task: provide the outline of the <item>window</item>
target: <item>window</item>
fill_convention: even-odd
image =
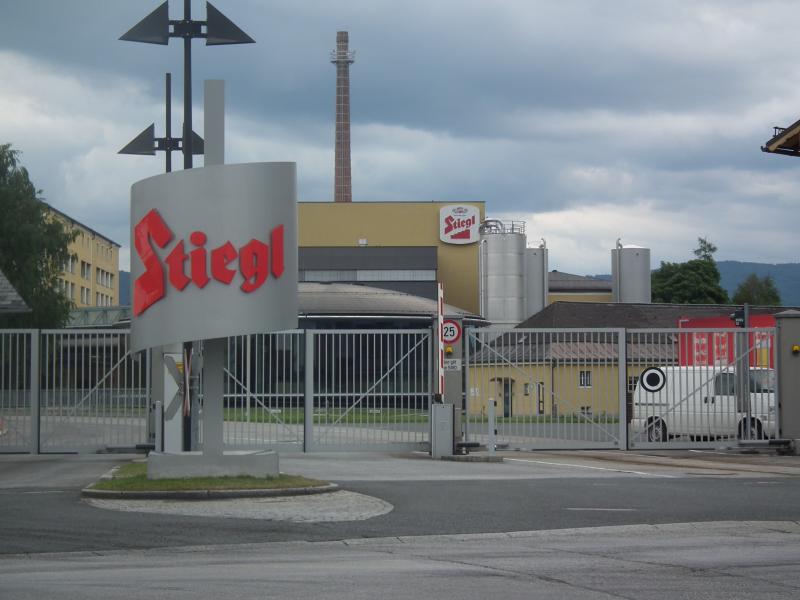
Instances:
[[[356,281],[436,281],[436,270],[375,270],[359,269],[356,273]]]
[[[90,304],[90,289],[82,286],[81,289],[81,303],[86,304]]]
[[[735,373],[718,373],[715,378],[714,383],[714,394],[717,396],[730,396],[735,395]]]
[[[360,281],[364,282],[375,281],[436,281],[436,270],[395,270],[391,269],[379,270],[362,269],[354,270],[334,270],[300,270],[299,275],[300,281],[315,282],[332,282],[336,281],[349,282]]]
[[[579,388],[588,388],[592,387],[592,380],[591,375],[592,375],[591,371],[579,371]]]
[[[87,280],[91,280],[91,264],[85,261],[81,261],[81,278]]]
[[[774,393],[776,386],[776,374],[774,370],[752,370],[749,372],[750,382],[750,393]]]
[[[113,275],[110,273],[98,267],[96,270],[96,283],[105,287],[110,288],[113,286]]]
[[[323,282],[346,281],[355,281],[355,270],[306,270],[304,271],[300,271],[300,280],[308,282]]]

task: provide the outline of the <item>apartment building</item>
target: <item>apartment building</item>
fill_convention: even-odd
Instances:
[[[115,306],[119,304],[119,244],[62,212],[50,206],[50,211],[53,217],[61,221],[78,234],[69,247],[71,257],[64,266],[58,282],[66,296],[72,300],[77,308]]]

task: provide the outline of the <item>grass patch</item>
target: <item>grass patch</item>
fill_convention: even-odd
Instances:
[[[124,465],[114,472],[113,479],[99,481],[92,487],[99,490],[122,491],[186,491],[209,490],[276,489],[307,487],[320,487],[328,485],[328,482],[292,475],[283,474],[273,477],[259,478],[248,476],[226,477],[198,477],[174,479],[147,479],[146,472],[146,462],[132,462]]]

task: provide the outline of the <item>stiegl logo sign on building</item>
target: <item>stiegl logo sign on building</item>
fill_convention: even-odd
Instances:
[[[449,244],[470,244],[479,241],[479,211],[476,207],[467,205],[448,205],[441,208],[440,213],[440,240]]]

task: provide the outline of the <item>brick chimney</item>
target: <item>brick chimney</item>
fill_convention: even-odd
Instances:
[[[337,34],[336,50],[331,52],[331,62],[336,65],[337,74],[336,89],[336,121],[335,144],[335,185],[334,202],[352,202],[351,171],[350,142],[350,101],[349,68],[354,61],[354,53],[348,50],[348,32],[340,30]]]

